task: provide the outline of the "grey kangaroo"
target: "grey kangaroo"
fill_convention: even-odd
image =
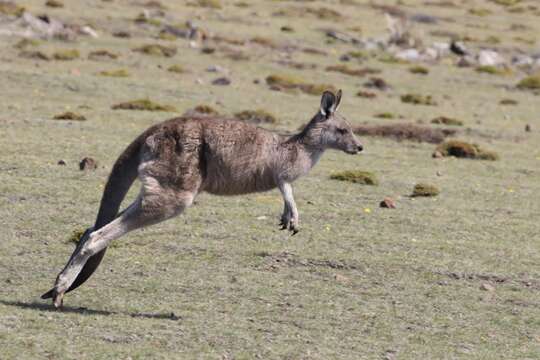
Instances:
[[[234,195],[265,191],[278,187],[285,201],[280,225],[294,234],[298,231],[299,217],[292,190],[292,182],[309,172],[326,149],[336,149],[355,155],[363,149],[345,118],[336,113],[342,95],[341,90],[335,95],[327,90],[323,93],[319,111],[299,134],[291,136],[282,136],[247,123],[223,118],[198,115],[175,118],[150,127],[132,142],[116,161],[105,187],[95,225],[87,229],[62,272],[58,275],[53,289],[42,295],[43,299],[52,298],[55,308],[62,307],[64,294],[75,289],[85,282],[98,267],[111,241],[135,229],[158,223],[178,215],[191,205],[197,194],[204,191],[218,195]],[[122,201],[137,176],[143,185],[136,200],[123,211],[118,213]]]

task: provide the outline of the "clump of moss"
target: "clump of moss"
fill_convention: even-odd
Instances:
[[[414,187],[411,196],[414,197],[433,197],[439,195],[440,191],[436,186],[430,184],[424,183],[417,183]]]
[[[394,119],[395,117],[396,116],[392,113],[388,112],[383,112],[381,113],[375,114],[374,117],[384,119]]]
[[[78,244],[81,238],[82,238],[86,231],[86,229],[79,228],[74,230],[73,231],[70,237],[68,238],[67,243],[73,243]]]
[[[55,0],[47,0],[45,4],[46,6],[54,8],[63,8],[64,6],[64,5],[61,1]]]
[[[266,111],[261,109],[255,110],[247,110],[234,114],[235,118],[244,121],[250,122],[256,124],[276,124],[278,121],[274,115]]]
[[[222,7],[220,0],[198,0],[191,4],[189,5],[195,6],[208,8],[217,9],[221,9]]]
[[[483,65],[485,66],[478,66],[476,69],[477,72],[495,75],[507,75],[511,73],[510,69],[506,68],[496,67],[498,66],[487,65]]]
[[[144,54],[156,56],[171,57],[173,56],[177,53],[177,49],[174,47],[169,47],[158,44],[149,44],[138,48],[133,49],[133,51],[140,52]]]
[[[520,0],[490,0],[494,3],[498,5],[505,6],[513,6],[518,4],[522,1]]]
[[[381,62],[389,64],[409,64],[409,62],[405,60],[401,59],[398,58],[391,54],[385,53],[384,53],[377,58],[380,62]]]
[[[430,95],[426,96],[418,94],[406,94],[401,96],[401,100],[403,103],[407,103],[417,105],[434,106],[438,104],[434,101]]]
[[[17,42],[14,46],[15,48],[20,49],[22,50],[27,48],[28,47],[35,47],[40,45],[40,43],[39,41],[34,39],[24,38]]]
[[[91,51],[88,55],[88,59],[95,60],[106,58],[113,59],[117,59],[118,55],[107,50],[103,49],[99,50]]]
[[[85,121],[86,119],[86,117],[80,114],[69,111],[54,116],[53,119],[58,120],[68,120],[81,121]]]
[[[55,60],[66,61],[74,60],[79,58],[80,54],[78,50],[76,49],[66,49],[68,50],[63,50],[53,53],[53,57]]]
[[[112,109],[115,110],[121,109],[122,110],[130,110],[151,111],[160,111],[175,112],[177,111],[175,107],[168,105],[162,105],[154,102],[148,99],[139,99],[136,100],[120,103],[112,106]]]
[[[492,151],[481,149],[479,145],[456,140],[450,140],[439,145],[436,149],[434,155],[445,156],[451,156],[459,158],[463,158],[485,160],[498,160],[499,158],[498,154]]]
[[[129,75],[130,75],[128,71],[124,69],[116,69],[118,70],[113,70],[103,71],[99,72],[99,75],[103,76],[114,77],[129,77]]]
[[[513,99],[506,98],[499,101],[499,104],[502,105],[518,105],[518,101],[517,101]]]
[[[409,67],[409,72],[413,73],[414,74],[418,74],[425,75],[429,74],[429,69],[423,66],[418,65],[410,68]]]
[[[296,77],[285,75],[271,75],[266,78],[266,83],[274,89],[281,90],[291,90],[298,89],[305,93],[313,95],[321,95],[325,90],[336,91],[335,87],[333,85],[325,84],[318,84],[306,83],[303,79]]]
[[[328,66],[325,71],[339,72],[347,75],[354,76],[362,77],[369,74],[378,74],[381,72],[379,69],[367,68],[355,69],[351,68],[346,65],[339,64],[341,65],[338,65]]]
[[[459,120],[460,119],[451,118],[444,116],[440,116],[431,120],[431,123],[436,124],[440,124],[452,126],[463,126],[463,121]]]
[[[468,10],[469,14],[482,17],[487,16],[492,14],[492,11],[488,9],[484,8],[473,8]]]
[[[31,59],[43,60],[47,61],[51,59],[50,58],[48,55],[41,51],[32,51],[24,50],[19,53],[19,57]]]
[[[332,179],[342,181],[346,181],[366,185],[373,185],[375,186],[379,184],[378,180],[374,174],[370,172],[357,170],[347,170],[349,171],[344,171],[333,174],[329,177]]]
[[[517,88],[519,89],[526,90],[536,90],[540,89],[540,74],[536,74],[527,77],[523,79],[517,84]]]
[[[144,13],[140,13],[135,19],[135,23],[140,24],[146,24],[154,26],[161,26],[162,22],[158,19],[149,17],[149,16]]]
[[[13,2],[6,1],[2,1],[1,3],[0,1],[0,14],[2,14],[10,16],[14,16],[18,17],[22,16],[26,9],[22,6],[20,6]]]
[[[167,71],[177,73],[185,73],[185,69],[180,65],[176,64],[174,65],[170,65],[172,66],[168,67]]]

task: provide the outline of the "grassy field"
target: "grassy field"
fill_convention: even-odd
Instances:
[[[147,7],[144,1],[65,1],[62,8],[45,7],[45,1],[17,1],[34,15],[45,14],[71,24],[92,25],[100,37],[78,36],[74,41],[44,40],[25,49],[52,57],[55,52],[76,48],[81,56],[71,61],[28,59],[15,46],[21,37],[0,36],[0,360],[9,359],[459,359],[540,359],[540,118],[538,93],[515,88],[527,72],[515,67],[501,74],[481,73],[473,67],[458,68],[452,55],[426,66],[428,75],[410,73],[411,64],[383,60],[382,50],[344,64],[352,68],[376,68],[392,88],[370,99],[356,96],[370,76],[359,77],[324,70],[340,63],[339,56],[359,49],[355,44],[329,40],[321,29],[342,30],[363,38],[385,36],[386,22],[380,4],[412,14],[427,14],[438,17],[438,24],[414,23],[414,31],[427,44],[448,39],[435,36],[433,30],[445,30],[463,37],[472,50],[487,46],[507,55],[538,50],[536,35],[540,33],[540,13],[536,1],[525,0],[510,8],[493,1],[453,1],[455,6],[427,6],[421,0],[391,1],[221,1],[221,8],[194,6],[215,1],[161,1],[165,10],[150,8],[151,20],[141,24],[134,21]],[[105,181],[115,158],[132,139],[150,125],[177,115],[204,103],[227,115],[261,108],[277,116],[279,123],[266,126],[278,132],[293,132],[319,109],[319,97],[301,92],[271,91],[264,78],[273,74],[294,76],[307,82],[332,85],[345,91],[340,112],[354,124],[391,124],[407,121],[434,127],[429,120],[442,115],[464,121],[454,137],[499,153],[499,161],[431,157],[436,145],[374,137],[361,138],[366,151],[356,156],[328,151],[311,173],[294,184],[302,231],[293,237],[277,228],[283,201],[278,191],[235,197],[200,196],[186,213],[170,221],[128,234],[114,243],[97,273],[83,287],[67,295],[63,312],[38,297],[49,288],[73,250],[72,233],[93,224]],[[183,24],[189,19],[204,31],[208,39],[159,39],[163,26]],[[116,103],[145,98],[177,108],[176,112],[111,110]],[[380,185],[370,186],[333,180],[329,176],[341,170],[373,171]],[[132,50],[148,44],[177,47],[173,57],[151,56]],[[399,96],[410,93],[433,96],[437,106],[403,104]],[[437,197],[410,197],[415,183],[430,183],[441,189]],[[87,121],[52,120],[54,116],[70,110],[83,115]],[[79,161],[88,155],[99,163],[95,171],[79,171]],[[117,59],[87,59],[95,50],[106,50],[118,55]],[[379,202],[388,196],[395,200],[397,209],[379,208]],[[126,70],[128,77],[100,76],[101,71]],[[305,9],[334,9],[338,14],[323,16]],[[231,80],[229,86],[211,85],[220,76]],[[118,30],[130,32],[130,39],[112,36]],[[183,74],[166,71],[171,65],[181,65]],[[374,115],[389,112],[396,119],[380,119]],[[515,99],[518,105],[500,105],[502,99]],[[137,183],[128,196],[132,199],[138,189]],[[206,70],[218,64],[218,73]]]

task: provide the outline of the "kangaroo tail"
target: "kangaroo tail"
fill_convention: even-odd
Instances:
[[[95,224],[93,228],[89,228],[81,239],[81,243],[87,239],[91,232],[99,229],[115,219],[118,213],[121,203],[137,176],[137,171],[140,160],[139,156],[141,148],[147,136],[147,132],[145,132],[129,145],[119,157],[114,165],[104,190],[99,210]],[[70,287],[66,292],[70,292],[84,283],[94,272],[98,267],[106,252],[105,248],[88,259],[78,276]],[[52,289],[40,297],[43,299],[54,297],[54,289]]]

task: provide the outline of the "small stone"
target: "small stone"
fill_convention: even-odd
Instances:
[[[531,132],[531,127],[528,123],[525,127],[525,132]]]
[[[225,77],[221,77],[212,81],[213,86],[214,85],[218,85],[223,86],[229,85],[231,84],[231,80],[229,78]]]
[[[442,158],[443,156],[443,154],[439,151],[435,151],[432,155],[433,158]]]
[[[379,204],[381,208],[392,208],[392,209],[396,208],[396,205],[393,199],[389,198],[384,198]]]
[[[66,162],[65,161],[61,159],[61,160],[58,161],[57,165],[65,166],[66,164]]]
[[[97,169],[97,163],[94,159],[89,157],[84,157],[79,164],[80,170],[93,170]]]
[[[341,284],[345,284],[349,283],[350,279],[347,277],[343,275],[339,274],[334,274],[334,280],[339,283]]]
[[[491,292],[495,291],[495,287],[488,283],[483,283],[480,287],[481,290]]]

